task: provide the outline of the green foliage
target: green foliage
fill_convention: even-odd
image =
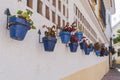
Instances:
[[[113,43],[115,44],[119,42],[120,42],[120,34],[118,34],[116,38],[113,39]],[[117,33],[120,33],[120,29],[119,30],[118,28]]]
[[[31,23],[31,27],[30,25],[31,29],[36,29],[36,26],[35,28],[33,21],[29,18],[32,16],[33,12],[27,9],[25,10],[27,11],[18,10],[18,12],[17,13],[19,18],[22,18]]]
[[[116,33],[120,33],[120,29],[116,31],[118,32]]]
[[[57,27],[53,25],[52,27],[48,27],[45,25],[43,25],[43,28],[47,28],[49,30],[45,31],[44,35],[45,33],[45,36],[54,37],[56,37],[55,28]]]
[[[23,12],[24,11],[18,10],[17,14],[22,14]]]
[[[94,44],[94,48],[95,52],[96,50],[100,50],[101,48],[101,46],[99,42],[97,42]]]
[[[93,46],[92,42],[91,44],[90,42],[89,46]]]
[[[114,39],[113,40],[114,44],[118,43],[119,41],[120,43],[120,35],[119,35]]]

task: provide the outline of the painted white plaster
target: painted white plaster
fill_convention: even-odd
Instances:
[[[15,14],[19,8],[23,10],[27,8],[29,9],[31,8],[26,7],[25,1],[23,0],[23,1],[18,3],[17,0],[4,0],[0,1],[0,45],[0,80],[59,80],[64,77],[77,71],[80,70],[84,69],[99,63],[109,58],[107,57],[98,57],[93,53],[92,53],[88,56],[89,55],[84,55],[84,52],[80,49],[80,45],[78,48],[77,52],[75,53],[71,53],[68,46],[67,48],[64,43],[63,45],[59,37],[56,38],[58,39],[54,52],[45,52],[43,46],[43,44],[40,44],[38,41],[38,29],[41,29],[42,35],[43,38],[44,30],[40,27],[44,24],[46,24],[49,26],[53,25],[53,23],[49,21],[43,16],[39,15],[36,11],[36,3],[35,5],[36,0],[35,0],[34,5],[34,9],[32,10],[34,14],[33,14],[32,18],[37,28],[36,30],[30,30],[23,41],[18,41],[14,40],[9,37],[9,30],[6,29],[6,18],[7,18],[4,12],[7,9],[5,8],[9,8],[11,12],[11,14]],[[68,8],[70,9],[69,18],[70,16],[69,21],[72,22],[73,22],[74,19],[72,14],[73,12],[72,4],[73,6],[74,1],[72,0],[70,0],[71,2],[69,5],[72,5]],[[81,1],[75,0],[77,4],[81,4],[80,2]],[[84,9],[81,5],[81,10],[84,11]],[[96,31],[96,33],[98,29],[94,28]],[[88,16],[87,18],[90,20]],[[84,14],[88,15],[85,13],[84,13]],[[82,5],[85,6],[87,5]],[[100,36],[102,35],[97,35]]]

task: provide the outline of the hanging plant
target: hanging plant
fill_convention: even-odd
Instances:
[[[80,42],[82,40],[84,28],[81,26],[83,25],[79,26],[78,25],[75,35],[79,40]]]
[[[107,56],[109,55],[109,52],[106,46],[105,49],[104,55]]]
[[[70,51],[72,52],[76,52],[78,47],[78,41],[79,41],[77,37],[75,35],[71,35],[70,40],[69,47],[70,45]]]
[[[29,18],[32,16],[33,12],[27,9],[26,10],[25,12],[21,10],[18,10],[17,15],[18,13],[18,17],[23,19],[27,21],[31,24],[30,28],[32,29],[36,29],[36,27],[35,27],[33,22],[32,19]]]
[[[86,55],[89,55],[92,50],[93,49],[92,44],[88,44],[86,41],[86,47],[85,45],[84,51]]]
[[[70,37],[71,31],[72,30],[71,27],[70,28],[68,21],[66,25],[64,26],[66,27],[60,28],[61,30],[60,35],[62,43],[68,43],[70,41]]]
[[[99,42],[96,42],[94,45],[94,49],[95,51],[100,50],[101,46],[100,46]]]
[[[76,23],[77,22],[73,22],[72,25],[71,24],[70,26],[68,21],[65,26],[66,27],[60,28],[61,30],[60,35],[62,43],[68,43],[70,41],[70,37],[71,33],[76,31],[77,30]]]
[[[33,22],[30,17],[32,16],[32,11],[31,11],[27,9],[25,10],[27,11],[18,10],[17,15],[11,16],[10,15],[8,21],[9,23],[10,37],[13,39],[19,40],[23,40],[28,30],[32,29],[36,29],[36,27],[35,27]]]
[[[85,39],[83,39],[84,40],[80,43],[80,47],[83,51],[85,49],[87,44]]]
[[[94,49],[94,47],[92,43],[89,44],[90,51],[93,51]]]
[[[100,56],[104,56],[105,52],[105,45],[103,44],[101,44],[101,51]]]
[[[48,27],[44,25],[43,28],[47,28],[48,30],[49,31],[45,31],[44,35],[45,33],[45,37],[43,37],[43,40],[42,38],[44,45],[44,50],[47,51],[54,51],[54,48],[57,41],[56,36],[55,29],[54,31],[55,27],[54,24],[52,27]]]
[[[94,45],[94,50],[96,55],[99,56],[100,56],[101,48],[100,44],[98,43],[100,42],[96,42]]]

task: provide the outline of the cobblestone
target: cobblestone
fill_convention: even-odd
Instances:
[[[113,69],[109,69],[111,70],[104,76],[102,80],[120,80],[120,65],[116,64],[113,66]]]

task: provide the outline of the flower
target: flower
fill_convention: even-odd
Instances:
[[[96,42],[94,45],[94,50],[96,51],[101,49],[101,46],[99,42]]]
[[[69,22],[67,22],[65,26],[66,27],[63,27],[62,31],[64,31],[73,32],[77,30],[76,27],[76,23],[74,21],[70,27]]]
[[[70,42],[78,42],[79,41],[77,37],[75,35],[71,35],[70,40]]]
[[[43,25],[43,28],[47,28],[48,31],[45,31],[45,36],[54,37],[56,37],[56,34],[54,28],[55,30],[55,25],[51,26],[53,27],[48,27],[45,25]]]
[[[62,28],[62,31],[66,31],[71,32],[71,27],[69,26],[69,22],[67,22],[65,26],[65,27]]]

